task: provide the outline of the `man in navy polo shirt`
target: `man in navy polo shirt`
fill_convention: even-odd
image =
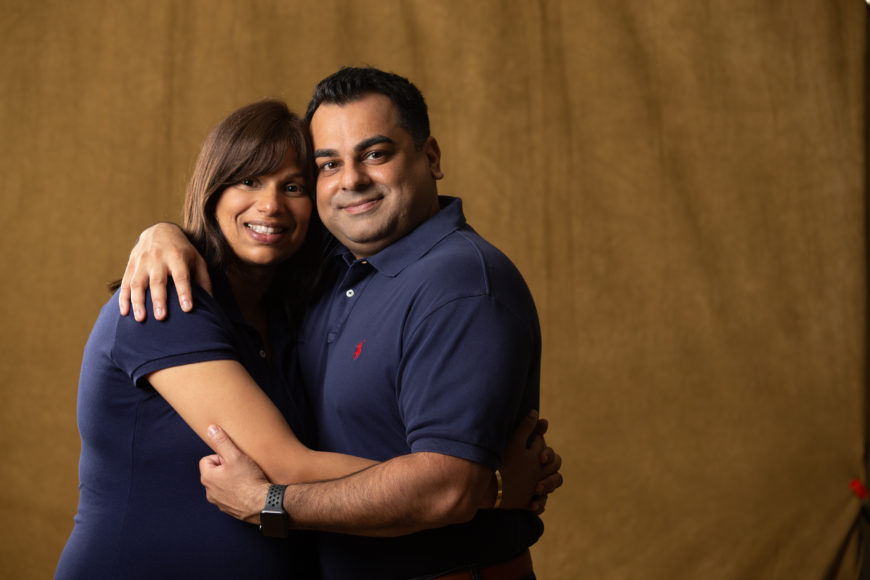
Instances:
[[[439,143],[430,135],[427,109],[422,95],[407,79],[374,69],[346,68],[320,82],[307,111],[318,165],[317,204],[322,222],[335,237],[320,289],[303,322],[298,349],[305,385],[313,406],[320,449],[368,457],[385,462],[341,480],[287,486],[282,503],[292,528],[326,530],[320,543],[323,578],[534,578],[528,548],[542,534],[542,523],[532,512],[478,509],[492,492],[491,481],[512,430],[523,415],[538,407],[541,346],[538,318],[529,289],[512,263],[466,224],[459,198],[439,197],[435,183],[442,178]],[[214,443],[223,460],[204,460],[200,468],[209,499],[234,516],[256,522],[265,497],[263,475],[218,429]]]

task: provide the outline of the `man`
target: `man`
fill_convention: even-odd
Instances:
[[[509,260],[466,225],[459,199],[438,196],[436,182],[442,178],[439,143],[430,135],[427,109],[421,93],[406,79],[373,68],[344,68],[319,83],[307,112],[318,166],[317,205],[322,221],[338,242],[328,254],[320,290],[305,315],[297,349],[317,423],[319,449],[364,456],[385,462],[342,480],[286,487],[282,503],[292,528],[327,530],[320,542],[324,578],[478,578],[534,578],[528,548],[542,534],[542,522],[531,512],[477,509],[492,492],[492,478],[514,425],[538,404],[541,345],[537,314],[526,284]],[[214,443],[221,456],[203,459],[200,470],[211,501],[236,517],[255,522],[269,486],[259,470],[216,428]],[[143,298],[141,275],[122,287],[122,312],[130,292],[138,319]],[[184,267],[171,270],[182,302],[187,295]],[[156,313],[165,305],[165,293],[152,287]]]

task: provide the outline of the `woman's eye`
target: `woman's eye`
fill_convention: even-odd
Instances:
[[[299,184],[292,183],[285,186],[285,192],[292,193],[300,193],[304,192],[304,187]]]
[[[240,182],[241,184],[247,187],[253,187],[255,183],[253,179],[251,178],[247,178],[249,179],[245,179]]]

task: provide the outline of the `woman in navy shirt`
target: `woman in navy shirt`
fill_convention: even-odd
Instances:
[[[286,541],[262,537],[255,527],[229,517],[207,502],[198,474],[198,459],[212,452],[205,443],[207,426],[219,423],[274,481],[297,482],[338,477],[371,465],[371,460],[312,451],[302,443],[309,431],[301,389],[288,388],[296,373],[290,349],[290,316],[313,281],[320,252],[318,236],[306,236],[318,226],[312,214],[314,183],[310,142],[303,122],[279,101],[263,101],[239,109],[218,124],[204,143],[185,199],[183,227],[206,259],[214,285],[213,297],[198,288],[192,314],[171,307],[164,321],[157,321],[151,311],[144,325],[118,313],[116,296],[102,309],[85,349],[79,385],[77,415],[82,442],[80,465],[80,500],[74,528],[57,567],[56,578],[309,578],[316,575],[307,538],[298,533]]]

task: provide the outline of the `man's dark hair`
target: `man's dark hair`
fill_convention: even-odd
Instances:
[[[400,125],[410,134],[417,149],[421,150],[430,134],[430,127],[427,106],[419,89],[405,77],[370,67],[344,67],[322,80],[316,87],[306,112],[305,121],[310,125],[311,120],[318,107],[322,104],[344,105],[358,100],[370,94],[380,94],[388,97],[397,108]]]

